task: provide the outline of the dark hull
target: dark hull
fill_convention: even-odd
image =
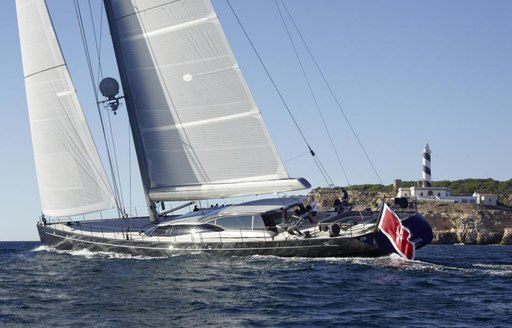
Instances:
[[[38,231],[43,245],[60,250],[76,250],[85,249],[95,252],[112,252],[137,256],[159,257],[200,251],[214,254],[235,255],[243,256],[250,255],[270,255],[286,257],[374,257],[394,253],[393,247],[380,232],[374,232],[352,237],[304,238],[279,241],[239,242],[185,243],[170,243],[158,241],[145,241],[107,238],[63,231],[49,226],[37,225]],[[417,214],[403,221],[403,224],[409,228],[417,242],[417,249],[429,243],[432,238],[432,232],[429,224],[421,215]]]
[[[236,255],[272,255],[286,257],[346,257],[350,256],[373,257],[387,254],[376,247],[355,238],[315,238],[280,241],[244,242],[226,243],[170,243],[154,241],[141,241],[105,238],[66,232],[47,226],[38,225],[38,231],[43,245],[62,250],[73,250],[86,249],[96,252],[111,252],[141,256],[151,256],[156,257],[201,251],[215,254]],[[363,240],[372,236],[360,236]]]

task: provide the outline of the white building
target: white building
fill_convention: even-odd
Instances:
[[[451,196],[451,189],[444,187],[411,187],[409,188],[399,188],[397,197],[403,197],[430,198],[446,198]]]
[[[489,205],[496,206],[497,204],[497,195],[491,194],[482,194],[475,192],[472,196],[476,198],[476,203],[478,204],[485,205]]]
[[[486,205],[497,206],[497,195],[491,194],[482,194],[475,192],[472,196],[460,195],[451,195],[451,188],[441,187],[412,187],[408,188],[399,188],[398,190],[397,197],[414,197],[420,200],[440,201],[457,203]]]

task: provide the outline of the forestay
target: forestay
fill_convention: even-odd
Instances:
[[[44,0],[17,0],[16,3],[27,99],[33,147],[43,214],[51,216],[66,216],[98,211],[115,207],[115,200],[86,122],[51,23]]]
[[[143,161],[141,167],[146,167],[148,184],[147,188],[152,201],[214,198],[247,195],[309,188],[309,183],[303,179],[290,179],[274,147],[256,104],[251,95],[210,2],[205,0],[170,1],[142,0],[135,1],[113,0],[109,2],[112,10],[111,29],[115,29],[113,36],[118,47],[116,51],[124,79],[123,83],[129,107],[133,112],[130,118],[136,121],[135,137],[139,138]]]

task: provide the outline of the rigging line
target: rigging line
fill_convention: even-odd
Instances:
[[[121,199],[124,199],[122,191],[122,187],[119,170],[117,160],[117,155],[113,132],[111,121],[111,116],[109,111],[107,111],[108,123],[109,123],[110,137],[112,141],[112,146],[115,162],[117,177],[119,188],[119,192]],[[124,205],[123,203],[123,207],[124,209]]]
[[[98,38],[97,34],[93,12],[91,4],[91,0],[89,0],[88,4],[91,24],[92,26],[94,41],[98,63],[98,69],[97,82],[98,86],[103,76],[101,64],[101,39],[102,21],[103,7],[104,6],[100,5],[101,14],[100,12],[100,35]],[[121,200],[125,199],[124,198],[122,192],[122,186],[119,171],[117,160],[117,156],[112,126],[111,119],[110,115],[107,114],[109,126],[110,134],[110,140],[113,150],[116,169],[118,185],[119,185],[118,192]],[[96,95],[96,99],[98,102],[98,98]],[[122,206],[124,209],[124,204]]]
[[[94,17],[92,13],[93,11],[92,12],[91,0],[88,1],[89,8],[90,18],[92,26],[94,39],[94,43],[95,45],[98,63],[97,83],[99,84],[103,76],[102,72],[101,61],[101,34],[103,18],[102,13],[103,15],[103,7],[104,6],[100,5],[101,10],[100,15],[100,26],[99,31],[100,29],[99,37],[97,37],[97,33],[96,31]]]
[[[98,86],[103,76],[101,65],[101,42],[97,41],[101,39],[101,34],[103,23],[103,6],[100,5],[100,23],[100,38],[97,37],[96,32],[96,26],[92,12],[91,0],[88,1],[89,7],[89,11],[92,28],[94,39],[94,44],[96,48],[96,54],[98,61],[98,77],[97,82]],[[118,191],[117,192],[121,200],[121,205],[124,209],[123,199],[124,201],[123,190],[119,170],[118,160],[113,130],[110,115],[107,114],[109,126],[110,134],[110,141],[114,155],[114,159],[115,171],[117,175],[117,182],[115,187]],[[96,96],[96,101],[98,101],[97,91],[95,92]],[[114,174],[114,172],[111,173]]]
[[[303,153],[299,155],[293,157],[283,161],[283,162],[287,162],[292,161],[299,158],[310,154],[309,150],[308,152]]]
[[[131,155],[131,137],[132,139],[130,126],[128,124],[128,169],[129,175],[128,173],[129,187],[129,208],[130,216],[132,213],[132,169],[131,164],[132,166]]]
[[[316,96],[314,92],[310,81],[307,75],[305,70],[304,65],[298,52],[294,41],[292,37],[289,29],[284,18],[281,8],[278,4],[278,0],[274,0],[283,24],[287,33],[289,39],[302,72],[308,87],[318,113],[320,117],[337,159],[338,163],[347,182],[347,184],[349,180],[344,167],[342,164],[339,154],[335,145],[331,134],[329,130],[324,117],[321,110]],[[333,181],[329,176],[329,180]],[[328,174],[327,170],[326,172],[327,176]]]
[[[75,1],[75,7],[77,11],[77,16],[79,17],[79,21],[82,34],[82,40],[84,44],[84,49],[85,51],[89,69],[89,72],[96,100],[98,103],[98,97],[97,90],[96,86],[94,82],[94,75],[92,65],[91,57],[86,36],[85,29],[83,22],[83,17],[81,12],[80,7],[77,1]],[[124,212],[124,207],[122,195],[120,194],[119,187],[118,183],[115,177],[115,171],[112,165],[111,159],[110,152],[108,148],[108,142],[106,136],[106,132],[104,129],[104,136],[107,147],[111,172],[113,181],[114,191],[116,196],[119,201],[123,214]],[[119,171],[117,164],[116,157],[114,157],[115,162],[114,162],[117,172]],[[100,118],[102,121],[102,127],[103,123],[102,117],[100,111]],[[114,145],[113,137],[112,139],[112,145]],[[110,125],[111,134],[112,133],[112,129]],[[99,111],[99,107],[97,104],[98,109]],[[96,34],[94,30],[94,35]],[[91,16],[92,18],[92,11]]]
[[[328,186],[333,184],[332,180],[327,173],[319,158],[315,156],[314,159],[325,181]]]
[[[84,51],[86,55],[87,62],[89,71],[90,79],[93,86],[93,91],[95,95],[96,101],[98,101],[98,97],[96,88],[92,66],[91,58],[88,46],[82,15],[78,1],[75,0],[74,4],[78,22],[79,24]],[[116,197],[116,203],[118,210],[118,214],[121,215],[120,211],[123,206],[122,201],[119,197],[119,194],[117,189],[117,185],[113,171],[109,150],[107,145],[107,150],[113,182],[114,189],[114,193]],[[103,120],[100,113],[100,120],[102,124],[103,132],[106,144],[108,145],[106,134],[104,129]],[[99,112],[99,107],[97,103],[98,110]]]
[[[332,89],[318,63],[312,53],[301,33],[298,27],[290,14],[284,2],[282,2],[283,6],[287,12],[289,17],[302,41],[309,54],[315,65],[319,73],[327,87],[331,95],[335,101],[350,129],[371,166],[374,172],[379,180],[381,184],[383,184],[382,180],[369,156],[366,151],[353,127],[349,120],[338,99]]]
[[[247,39],[258,59],[263,68],[277,93],[285,107],[287,111],[308,148],[312,156],[314,157],[314,153],[305,136],[303,132],[300,128],[297,122],[285,100],[271,76],[269,72],[260,55],[256,49],[241,21],[235,11],[230,2],[230,0],[226,0],[238,23]]]
[[[83,45],[88,67],[90,79],[93,87],[93,91],[96,99],[97,107],[103,132],[103,134],[106,145],[108,144],[107,136],[103,119],[101,113],[98,101],[98,96],[96,87],[94,79],[94,75],[92,67],[91,58],[89,50],[87,44],[87,39],[85,33],[85,28],[83,22],[81,11],[77,0],[74,1],[75,10],[81,35],[82,43]],[[117,185],[114,172],[114,169],[110,152],[109,147],[107,146],[106,148],[111,172],[111,176],[114,189],[115,198],[116,206],[118,211],[118,215],[121,217],[124,212],[124,207],[122,203],[122,199],[119,198],[119,193],[117,189]]]
[[[93,33],[94,37],[97,55],[98,65],[98,77],[97,81],[98,86],[103,77],[102,65],[101,58],[102,46],[103,20],[103,14],[104,6],[100,4],[99,27],[99,36],[95,28],[95,23],[91,4],[91,0],[88,1],[89,7],[90,17],[93,29]],[[119,182],[120,195],[121,199],[124,199],[122,188],[120,175],[118,166],[117,161],[117,157],[116,150],[110,116],[109,117],[109,121],[111,137],[111,141],[114,153],[116,164],[117,174],[117,178]],[[129,154],[128,159],[130,169],[129,179],[130,191],[130,212],[131,210],[131,180],[130,141],[130,134],[127,142],[129,142],[128,147]],[[128,124],[129,131],[130,129]],[[124,209],[124,203],[123,206]]]

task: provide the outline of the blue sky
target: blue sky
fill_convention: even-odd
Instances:
[[[512,179],[512,154],[509,149],[512,135],[512,0],[433,0],[427,1],[371,0],[287,0],[286,4],[332,88],[384,184],[391,184],[393,179],[416,180],[421,179],[421,152],[426,141],[432,147],[432,180],[452,180],[472,178]],[[337,145],[337,149],[349,180],[343,175],[329,143],[321,120],[294,55],[273,0],[230,0],[307,138],[336,185],[379,183],[379,179],[373,171],[339,110],[324,88],[309,59],[305,58],[305,66],[328,127]],[[1,185],[0,192],[0,240],[38,240],[35,225],[40,208],[25,98],[14,1],[1,1],[0,7],[2,63],[0,108],[4,114],[0,130],[2,158],[0,162]],[[290,176],[305,176],[315,188],[326,184],[310,157],[301,155],[308,151],[290,120],[224,0],[213,2],[235,54]],[[47,0],[74,83],[97,142],[101,143],[97,114],[78,30],[72,1]],[[121,161],[128,162],[127,124],[121,112],[114,123]],[[132,190],[133,205],[142,207],[144,201],[135,179]],[[103,57],[104,75],[118,75],[112,60]],[[304,49],[299,44],[298,51],[304,55]],[[125,197],[130,193],[125,182]],[[105,44],[105,57],[110,54]]]

